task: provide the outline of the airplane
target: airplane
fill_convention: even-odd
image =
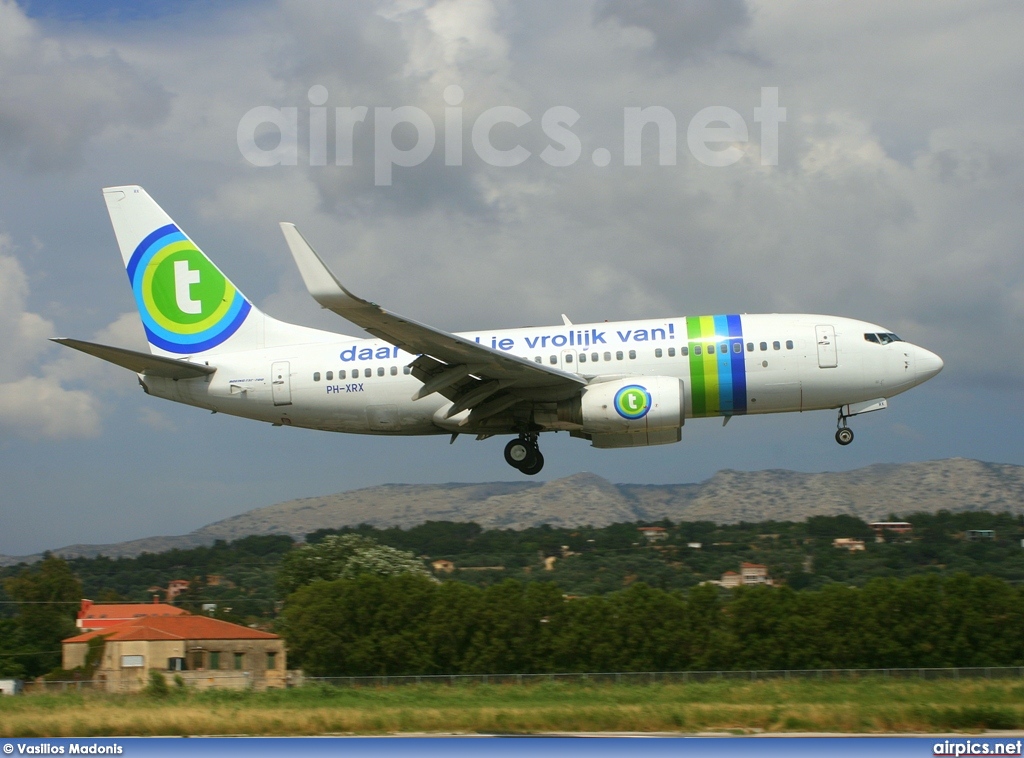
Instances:
[[[453,334],[396,314],[348,291],[291,223],[279,224],[306,287],[318,303],[374,336],[369,340],[283,322],[263,313],[239,290],[140,186],[119,186],[102,190],[151,352],[147,353],[67,338],[54,341],[135,372],[144,391],[156,397],[271,424],[357,434],[412,435],[473,434],[479,441],[498,435],[514,435],[503,451],[507,463],[527,476],[539,473],[545,463],[538,444],[539,433],[564,431],[601,449],[650,446],[679,442],[685,421],[719,416],[726,425],[734,416],[832,409],[838,413],[835,440],[842,446],[853,442],[849,418],[887,408],[889,399],[928,380],[944,368],[940,356],[903,340],[886,327],[850,318],[807,314],[729,314],[578,324],[563,315],[563,324]]]

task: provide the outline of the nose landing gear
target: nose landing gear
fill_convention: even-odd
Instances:
[[[514,439],[507,444],[504,451],[504,456],[507,463],[514,468],[527,475],[535,475],[543,469],[544,459],[539,450],[537,439],[537,434],[521,434],[518,438]]]
[[[854,434],[852,430],[847,427],[847,416],[842,413],[842,409],[840,409],[837,425],[837,431],[835,435],[835,439],[839,445],[844,446],[848,445],[854,440]]]

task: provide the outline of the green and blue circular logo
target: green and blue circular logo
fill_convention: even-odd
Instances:
[[[173,353],[190,354],[208,350],[222,343],[238,330],[251,310],[251,305],[175,225],[171,224],[152,232],[139,244],[130,259],[127,271],[148,339],[155,346]]]
[[[614,398],[614,406],[619,415],[629,420],[634,420],[644,417],[651,408],[652,400],[650,393],[644,387],[635,384],[625,386],[618,390]]]

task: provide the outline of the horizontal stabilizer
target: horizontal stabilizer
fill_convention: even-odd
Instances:
[[[67,338],[55,338],[51,340],[135,372],[147,375],[176,379],[198,378],[214,373],[217,369],[212,366],[193,363],[182,360],[163,357],[127,349]]]

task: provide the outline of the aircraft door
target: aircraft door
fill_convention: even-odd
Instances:
[[[292,404],[290,382],[290,364],[287,360],[272,363],[272,397],[275,406],[289,405]]]
[[[835,336],[835,331],[833,325],[819,325],[815,326],[817,347],[818,362],[819,368],[832,368],[837,367],[837,356]]]
[[[571,373],[578,373],[579,371],[577,364],[578,357],[575,350],[571,349],[563,349],[560,354],[560,368],[564,371]]]

